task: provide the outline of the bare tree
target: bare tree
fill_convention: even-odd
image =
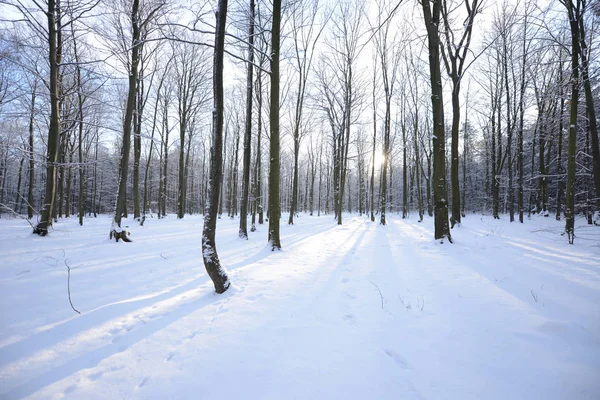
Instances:
[[[452,3],[448,6],[449,0],[443,0],[441,11],[444,24],[444,42],[440,47],[445,66],[452,83],[452,112],[451,157],[451,178],[452,198],[451,229],[457,223],[461,222],[460,190],[459,183],[459,157],[458,153],[460,118],[460,90],[462,78],[467,67],[465,63],[469,50],[475,16],[481,11],[478,0],[464,0],[466,11],[466,17],[462,24],[457,37],[452,25],[453,21],[452,11],[456,9]]]
[[[434,207],[434,236],[437,241],[446,238],[451,242],[451,237],[448,220],[448,207],[446,183],[445,148],[445,134],[443,104],[443,93],[440,66],[440,45],[439,30],[441,7],[441,0],[420,0],[423,10],[424,18],[427,30],[429,57],[430,79],[432,91],[431,99],[434,125],[433,130],[433,185]]]
[[[115,210],[115,214],[111,228],[110,237],[117,241],[121,239],[125,242],[131,241],[128,237],[128,232],[123,230],[121,226],[121,220],[126,211],[126,197],[127,181],[129,166],[129,159],[132,125],[137,98],[139,64],[143,45],[142,36],[142,32],[148,29],[148,25],[155,17],[158,11],[163,7],[164,3],[160,2],[154,5],[143,14],[141,13],[139,0],[133,0],[131,5],[130,20],[132,36],[131,37],[131,60],[127,63],[128,69],[128,90],[123,129],[120,166],[120,173],[117,198]]]
[[[580,22],[583,17],[583,13],[585,10],[585,0],[560,0],[567,10],[571,33],[571,87],[572,85],[570,116],[570,123],[568,139],[567,174],[565,220],[566,220],[565,231],[567,234],[569,243],[573,245],[575,236],[575,228],[574,224],[575,216],[575,180],[576,158],[577,121],[578,117],[579,85],[579,72],[580,66],[579,62],[580,54]]]
[[[294,42],[294,51],[293,60],[297,75],[297,88],[294,111],[292,122],[292,133],[294,158],[292,192],[292,199],[288,224],[294,224],[294,214],[298,209],[298,164],[301,140],[306,133],[302,127],[304,102],[308,79],[315,51],[316,46],[325,26],[324,21],[319,28],[318,21],[319,0],[312,0],[309,2],[299,2],[295,5],[291,19],[292,25],[292,34]]]
[[[224,40],[225,42],[227,11],[227,0],[219,0],[216,13],[216,25],[214,49],[213,78],[214,105],[213,112],[213,134],[210,161],[210,170],[207,205],[204,212],[204,223],[202,240],[203,260],[208,274],[213,282],[216,293],[223,293],[229,288],[231,283],[226,270],[220,261],[217,253],[215,237],[219,200],[219,194],[221,186],[223,165],[222,153],[223,147],[223,113],[224,109],[223,92]]]
[[[280,218],[281,214],[280,195],[280,129],[279,125],[280,83],[280,54],[281,10],[281,0],[273,0],[273,11],[271,36],[271,82],[270,115],[270,150],[269,154],[270,158],[269,181],[269,227],[268,240],[272,249],[281,249],[280,234]]]
[[[240,211],[240,216],[239,237],[248,239],[247,226],[248,203],[250,180],[251,144],[252,132],[252,118],[253,96],[254,45],[255,15],[255,4],[254,0],[250,0],[248,23],[248,54],[246,92],[246,109],[244,139],[243,172],[242,181],[242,195]]]

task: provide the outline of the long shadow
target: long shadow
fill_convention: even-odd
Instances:
[[[52,370],[35,377],[0,395],[1,398],[22,399],[81,370],[94,367],[104,360],[116,354],[124,351],[133,345],[192,313],[199,310],[208,305],[226,301],[235,294],[224,294],[217,297],[207,288],[207,293],[197,300],[182,305],[160,318],[150,321],[136,329],[121,336],[118,342],[108,344],[92,351],[84,353],[77,357],[60,365],[55,365]]]
[[[25,358],[76,335],[83,331],[96,327],[121,316],[149,306],[158,302],[172,298],[207,282],[207,275],[203,275],[186,283],[182,284],[162,293],[134,300],[125,300],[120,302],[108,304],[82,314],[60,323],[49,329],[38,332],[17,342],[8,345],[0,349],[0,365],[6,365],[19,359]],[[265,259],[274,254],[266,245],[255,254],[235,264],[226,265],[230,271]],[[337,225],[326,226],[321,229],[311,231],[292,240],[285,242],[284,245],[289,246],[296,244],[313,236],[337,228]]]
[[[307,232],[303,234],[289,235],[283,237],[282,241],[283,250],[315,236],[338,228],[338,225],[327,225],[325,227]],[[241,267],[264,260],[273,255],[274,253],[267,244],[265,247],[261,247],[256,253],[245,259],[239,262],[232,264],[226,266],[228,270],[234,270]],[[288,237],[294,238],[291,240],[287,240]]]
[[[27,357],[79,333],[100,325],[108,321],[161,301],[174,297],[187,291],[196,288],[207,281],[207,276],[203,276],[173,288],[163,293],[136,300],[127,300],[102,306],[67,320],[47,330],[41,331],[22,340],[6,346],[0,350],[0,364],[5,365],[21,358]]]
[[[511,242],[519,238],[509,237],[494,237],[494,243],[498,246],[490,250],[481,250],[467,247],[475,242],[470,237],[462,243],[455,243],[451,245],[435,246],[435,250],[439,255],[452,263],[480,276],[495,287],[509,296],[533,307],[537,301],[533,299],[531,294],[532,286],[542,283],[550,278],[561,280],[571,295],[578,296],[582,298],[591,298],[599,291],[583,286],[580,281],[572,280],[570,275],[566,271],[574,268],[567,261],[557,257],[553,257],[533,263],[527,263],[528,257],[536,254],[535,242],[531,244],[531,249],[524,249]],[[566,304],[557,299],[546,299],[546,307],[537,308],[537,312],[552,318],[556,318],[557,312],[574,313]],[[399,236],[409,242],[414,231],[403,229],[396,224]],[[413,223],[406,226],[422,231],[424,227],[416,227]],[[549,260],[556,262],[557,266],[550,266]],[[473,230],[467,229],[466,233],[473,235]],[[586,266],[585,271],[591,271]],[[432,247],[426,249],[431,252]],[[504,282],[508,277],[510,281]],[[551,301],[553,306],[548,306]],[[589,280],[591,276],[585,276]]]
[[[344,271],[340,269],[343,265],[347,265],[348,263],[354,256],[355,251],[360,245],[369,231],[370,224],[365,227],[363,224],[359,224],[356,228],[351,231],[348,237],[348,239],[352,238],[361,227],[364,227],[364,229],[354,241],[349,248],[343,257],[340,262],[337,263],[333,273],[328,280],[328,284],[324,287],[331,287],[334,283],[339,281],[339,275],[343,274]],[[335,253],[322,263],[325,265],[329,264],[328,260],[333,258],[337,258],[338,254],[339,253]]]

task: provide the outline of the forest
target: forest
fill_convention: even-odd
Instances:
[[[505,215],[512,221],[538,214],[567,220],[566,232],[573,215],[585,214],[592,224],[600,203],[600,161],[596,115],[598,104],[598,66],[594,52],[598,14],[597,3],[575,2],[436,2],[422,10],[418,3],[342,1],[331,4],[315,1],[286,2],[282,8],[278,71],[273,71],[272,4],[235,2],[227,9],[224,46],[223,124],[218,216],[250,215],[251,224],[263,223],[273,191],[282,221],[293,224],[296,213],[331,214],[342,224],[342,212],[367,214],[385,225],[387,213],[428,215],[452,227],[468,213]],[[25,215],[43,232],[60,218],[94,216],[105,213],[131,217],[143,224],[144,218],[203,214],[209,201],[210,153],[214,145],[213,56],[215,44],[211,4],[179,4],[161,1],[54,1],[46,4],[3,0],[1,76],[0,201],[3,213]],[[270,92],[275,72],[278,77],[278,115],[274,116]],[[277,146],[271,131],[275,116],[280,130]],[[449,228],[436,229],[436,238],[451,237]],[[268,161],[272,150],[276,150],[278,169]],[[431,102],[430,92],[441,101]]]
[[[1,271],[5,308],[33,288],[48,295],[22,305],[65,325],[67,311],[89,320],[73,324],[79,335],[113,317],[130,320],[106,328],[114,340],[92,355],[80,349],[63,368],[24,381],[31,347],[61,354],[59,337],[69,326],[55,327],[7,310],[0,340],[0,398],[55,397],[63,380],[82,373],[90,359],[94,368],[186,317],[197,305],[183,302],[181,295],[208,285],[197,277],[202,263],[219,300],[193,294],[201,309],[219,316],[230,308],[244,321],[252,286],[271,301],[290,284],[271,263],[307,266],[293,286],[298,293],[308,283],[327,293],[318,271],[345,284],[353,280],[336,275],[344,265],[356,266],[351,253],[375,269],[362,273],[356,292],[375,294],[374,306],[396,319],[373,321],[398,330],[406,321],[395,318],[392,304],[421,316],[437,304],[436,316],[443,315],[444,295],[455,289],[437,290],[421,282],[417,293],[393,295],[405,279],[440,283],[443,279],[426,266],[439,263],[452,286],[462,279],[448,268],[456,267],[468,277],[485,276],[495,288],[508,279],[530,279],[508,289],[511,298],[546,308],[553,321],[521,329],[559,333],[561,344],[549,339],[529,368],[558,362],[546,354],[568,340],[584,338],[574,351],[580,370],[544,369],[544,377],[566,376],[565,386],[536,386],[524,379],[512,392],[501,384],[494,390],[460,387],[444,397],[445,381],[436,388],[412,375],[399,387],[379,386],[377,398],[397,398],[398,389],[422,398],[593,398],[600,390],[590,377],[600,371],[596,334],[600,332],[597,304],[600,299],[600,150],[597,115],[600,111],[600,2],[587,0],[199,0],[0,0],[0,232],[1,254],[8,266]],[[335,397],[335,379],[310,390],[274,385],[271,392],[248,392],[249,398]],[[169,392],[100,391],[90,397],[76,384],[59,389],[76,398],[162,398]],[[382,351],[400,370],[419,369],[390,345]],[[78,285],[71,281],[84,267],[104,262],[106,271],[95,271]],[[68,310],[48,311],[43,298],[64,298],[68,289]],[[180,306],[160,305],[156,315],[138,312],[124,304],[141,301],[140,311],[171,299]],[[348,386],[347,398],[369,397],[369,386]],[[163,287],[137,275],[160,268]],[[358,310],[342,312],[344,326],[357,327]],[[30,280],[38,269],[48,272],[49,288]],[[54,332],[45,339],[21,334],[19,328]],[[474,284],[468,289],[492,307],[496,302]],[[248,265],[267,263],[264,272],[245,272]],[[520,343],[501,364],[514,365]],[[393,268],[414,262],[401,278]],[[183,387],[178,395],[188,399],[197,389]],[[93,281],[106,282],[106,292],[96,293]],[[544,283],[557,291],[543,300]],[[351,301],[358,295],[335,285]],[[325,261],[331,258],[340,268],[329,270]],[[227,398],[245,396],[229,387]],[[427,327],[414,321],[414,335]],[[113,274],[136,288],[112,281]],[[498,294],[497,300],[508,307],[510,301]],[[220,365],[217,351],[208,358]],[[142,376],[138,391],[149,381]],[[250,323],[264,328],[260,318]],[[332,256],[325,243],[337,250]]]

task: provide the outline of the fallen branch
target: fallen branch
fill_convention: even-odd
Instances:
[[[35,230],[36,228],[31,222],[29,219],[21,215],[8,206],[2,203],[0,203],[0,208],[7,210],[8,212],[12,214],[16,217],[24,220],[27,221],[30,226]]]
[[[383,310],[384,306],[384,299],[382,295],[382,293],[378,285],[371,281],[368,281],[372,284],[373,284],[379,293],[381,301],[381,307]]]
[[[68,263],[68,260],[66,259],[65,258],[64,262],[67,268],[68,274],[68,296],[69,302],[73,310],[79,314],[81,314],[81,312],[77,310],[74,306],[72,302],[70,290],[70,274],[71,268]]]

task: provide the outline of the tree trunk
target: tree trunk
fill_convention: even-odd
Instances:
[[[134,142],[133,140],[134,148],[133,177],[133,193],[134,219],[139,221],[140,217],[139,180],[141,149],[141,132],[144,97],[143,78],[138,76],[137,80],[136,97],[136,102],[134,112],[134,120],[133,124],[134,130]],[[140,45],[140,59],[141,57],[142,45]]]
[[[213,71],[213,86],[214,98],[213,121],[213,133],[211,153],[208,202],[205,210],[202,243],[203,261],[208,274],[213,282],[216,293],[223,293],[231,286],[226,269],[221,265],[217,252],[215,238],[219,199],[219,193],[221,186],[223,163],[223,115],[224,111],[223,96],[223,73],[224,43],[226,26],[227,6],[227,0],[219,0],[216,15],[216,26]]]
[[[255,176],[256,184],[256,191],[255,195],[258,212],[258,224],[261,225],[264,223],[264,207],[263,203],[262,180],[262,126],[262,71],[257,68],[257,109],[257,131],[256,170]]]
[[[557,167],[556,171],[557,177],[557,182],[556,213],[556,220],[560,222],[562,207],[562,199],[564,195],[564,170],[562,158],[563,148],[563,134],[564,106],[563,81],[562,50],[561,52],[561,61],[559,65],[559,79],[560,85],[559,94],[560,102],[559,119],[558,134]]]
[[[517,136],[517,143],[518,151],[517,158],[518,180],[517,205],[520,223],[524,222],[524,151],[523,135],[524,123],[524,99],[526,87],[525,83],[526,75],[527,39],[527,14],[525,14],[524,25],[524,32],[522,52],[523,52],[521,71],[519,106],[519,124]],[[562,130],[562,120],[560,124]]]
[[[133,117],[136,99],[136,94],[138,73],[140,46],[142,45],[140,42],[139,9],[139,0],[133,0],[131,16],[132,30],[132,50],[131,61],[129,75],[129,85],[124,122],[120,166],[120,173],[117,198],[114,217],[110,237],[116,240],[123,239],[124,242],[129,242],[128,233],[121,228],[121,220],[126,208],[126,195],[131,135]]]
[[[22,157],[19,164],[18,175],[18,180],[17,187],[16,196],[14,204],[14,212],[18,214],[19,213],[19,209],[21,194],[22,172],[24,161],[24,157]]]
[[[598,130],[596,116],[596,111],[594,105],[594,96],[592,90],[589,74],[589,52],[585,38],[583,15],[579,19],[579,34],[581,46],[580,52],[581,62],[581,70],[583,81],[590,137],[591,141],[592,167],[595,190],[595,207],[598,214],[596,223],[600,223],[600,148]],[[584,10],[581,11],[582,15]]]
[[[272,40],[271,63],[270,130],[270,158],[269,181],[269,228],[268,239],[273,250],[276,249],[281,249],[280,236],[280,145],[279,114],[279,86],[280,72],[279,73],[280,42],[281,0],[273,0]]]
[[[60,138],[59,94],[59,86],[58,81],[60,58],[57,53],[56,9],[56,0],[48,0],[47,16],[48,26],[49,51],[50,83],[49,87],[51,108],[50,121],[47,150],[46,183],[45,187],[44,202],[42,208],[42,213],[40,221],[34,230],[34,233],[44,236],[48,234],[48,230],[52,225],[52,217],[56,191],[57,167],[59,142]]]
[[[34,83],[34,86],[32,90],[31,103],[31,109],[29,123],[29,145],[28,152],[29,166],[28,201],[28,219],[32,219],[34,214],[34,209],[33,205],[34,201],[34,191],[35,169],[34,146],[34,125],[35,107],[37,84],[37,79]]]
[[[376,221],[375,220],[374,207],[374,185],[375,177],[374,179],[375,168],[376,148],[377,126],[377,115],[376,92],[376,77],[375,73],[376,71],[374,66],[373,87],[372,97],[373,107],[373,133],[372,156],[371,168],[370,189],[370,217],[372,222]]]
[[[445,134],[443,107],[443,92],[440,65],[439,42],[440,0],[433,0],[433,11],[428,0],[421,0],[428,37],[430,79],[432,90],[432,104],[434,128],[433,141],[433,186],[434,208],[434,236],[436,240],[447,238],[451,243],[451,237],[448,219],[448,207],[446,183]]]
[[[452,110],[453,116],[452,120],[451,143],[451,179],[452,201],[452,210],[450,219],[451,227],[452,229],[457,222],[460,227],[461,219],[461,211],[459,177],[459,157],[458,153],[459,137],[460,113],[460,99],[459,95],[460,91],[460,81],[456,80],[453,82],[452,101]]]
[[[180,141],[178,163],[178,181],[177,204],[177,219],[183,219],[185,211],[185,168],[184,164],[185,156],[185,148],[187,125],[187,100],[184,100],[185,104],[179,106],[180,114],[179,131]]]
[[[84,193],[85,171],[83,157],[83,107],[84,101],[82,93],[81,71],[79,63],[79,55],[77,51],[77,42],[73,28],[73,24],[71,22],[71,29],[73,33],[73,39],[74,53],[76,61],[77,94],[78,104],[78,151],[78,161],[79,183],[78,206],[78,216],[79,226],[83,225],[84,212],[85,191]]]
[[[254,53],[253,49],[254,43],[254,19],[255,7],[254,0],[250,0],[249,30],[248,47],[247,81],[246,94],[246,110],[244,143],[243,166],[242,189],[242,197],[240,207],[240,216],[239,237],[248,239],[247,226],[248,202],[249,193],[250,177],[251,144],[252,132],[252,114],[253,92],[253,71]]]
[[[567,174],[565,219],[566,221],[565,230],[568,236],[568,240],[570,244],[574,244],[575,230],[574,226],[575,212],[576,149],[578,108],[579,92],[579,56],[580,51],[579,42],[580,38],[579,31],[579,7],[575,8],[571,1],[569,0],[567,7],[570,23],[572,47],[571,52],[571,58],[572,74],[571,78],[572,88],[571,106],[570,113],[570,125],[568,139]],[[577,0],[578,6],[580,0]]]

